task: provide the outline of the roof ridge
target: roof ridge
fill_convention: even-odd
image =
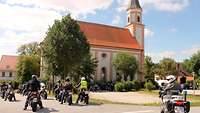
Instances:
[[[80,22],[85,23],[98,25],[108,27],[119,29],[121,29],[125,30],[126,28],[115,26],[104,24],[91,22],[83,21],[77,20],[77,22]]]

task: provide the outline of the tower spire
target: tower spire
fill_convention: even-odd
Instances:
[[[139,1],[140,0],[129,0],[128,6],[127,10],[132,9],[141,9],[141,7]]]

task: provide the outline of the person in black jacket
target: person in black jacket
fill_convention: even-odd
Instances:
[[[26,110],[27,109],[29,100],[32,95],[32,92],[38,92],[39,95],[40,86],[40,82],[37,80],[37,76],[36,75],[32,75],[32,80],[29,81],[27,85],[27,90],[29,91],[25,104],[24,110]],[[43,108],[42,102],[40,96],[38,96],[39,103],[38,101],[38,103],[41,109]]]
[[[1,86],[1,91],[3,100],[5,98],[6,92],[8,88],[8,86],[4,81]]]
[[[61,97],[61,104],[63,104],[64,98],[64,97],[69,95],[67,94],[70,92],[72,92],[73,88],[72,83],[71,83],[69,78],[67,77],[65,80],[65,82],[63,87],[63,91]]]

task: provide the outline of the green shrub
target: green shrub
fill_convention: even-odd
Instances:
[[[132,81],[134,85],[132,89],[136,90],[137,91],[141,89],[141,84],[138,80],[134,80]]]
[[[150,82],[146,82],[145,84],[145,88],[150,91],[154,89],[154,87],[153,83],[149,81]]]
[[[120,82],[116,84],[115,85],[115,91],[138,91],[141,87],[141,85],[139,81],[135,80],[133,81]]]
[[[115,86],[115,91],[117,91],[122,92],[124,89],[124,85],[125,87],[124,83],[120,82],[118,83],[116,83]]]

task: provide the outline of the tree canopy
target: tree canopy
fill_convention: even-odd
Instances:
[[[44,57],[44,59],[48,67],[47,69],[51,69],[51,74],[55,74],[64,77],[68,76],[69,73],[78,65],[82,62],[85,56],[89,54],[90,47],[88,42],[87,41],[86,37],[83,32],[81,32],[80,28],[77,22],[68,15],[61,18],[63,19],[60,20],[55,20],[54,24],[48,29],[46,37],[42,43],[42,57]]]
[[[31,42],[33,43],[25,44],[23,45],[18,48],[17,53],[20,55],[28,55],[28,56],[32,55],[36,55],[40,56],[40,50],[39,43],[37,42]]]
[[[115,68],[118,73],[123,76],[125,81],[127,81],[128,77],[130,77],[130,80],[133,80],[138,69],[138,61],[137,61],[135,56],[129,53],[119,53],[114,57],[113,61],[112,61]]]
[[[18,60],[17,69],[17,80],[21,83],[28,82],[26,81],[30,80],[32,75],[38,75],[39,77],[40,73],[40,57],[35,55],[31,55],[33,56],[19,56]]]
[[[159,66],[161,70],[161,74],[164,76],[171,75],[177,75],[176,63],[175,60],[174,60],[170,58],[163,58],[165,59],[161,60],[159,64],[161,66]]]
[[[196,74],[196,75],[200,76],[199,68],[200,58],[200,51],[196,52],[198,53],[193,54],[191,58],[184,60],[183,64],[182,62],[182,67],[186,70],[188,70],[186,71],[190,73],[195,72]]]
[[[152,79],[153,81],[154,77],[154,72],[155,64],[153,62],[151,57],[147,56],[145,58],[144,66],[144,70],[145,78],[148,79]]]

